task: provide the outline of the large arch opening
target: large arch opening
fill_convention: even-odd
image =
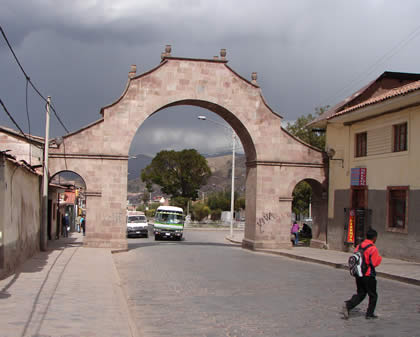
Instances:
[[[198,226],[217,227],[224,227],[227,231],[230,226],[230,206],[232,183],[232,130],[235,130],[234,213],[233,227],[243,229],[245,225],[246,173],[246,161],[255,159],[255,149],[249,134],[237,118],[230,117],[231,113],[222,107],[212,103],[196,100],[182,100],[164,106],[152,113],[139,127],[130,147],[128,160],[127,195],[127,209],[132,211],[136,210],[145,212],[151,218],[156,207],[160,204],[178,205],[169,200],[170,196],[160,192],[159,187],[155,186],[150,194],[139,176],[141,169],[151,162],[157,152],[164,150],[172,150],[179,151],[193,148],[206,158],[212,174],[207,183],[200,188],[197,199],[192,201],[185,207],[188,223],[186,227]]]

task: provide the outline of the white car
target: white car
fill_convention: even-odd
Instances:
[[[148,237],[148,231],[149,227],[148,222],[146,216],[142,214],[138,215],[138,214],[134,215],[130,214],[127,217],[127,237],[136,236],[143,236]]]

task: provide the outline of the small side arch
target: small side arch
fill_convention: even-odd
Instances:
[[[312,178],[306,178],[297,182],[293,189],[292,194],[293,198],[292,205],[292,212],[294,207],[297,209],[296,198],[300,196],[295,195],[296,188],[301,187],[303,182],[310,186],[310,195],[300,195],[304,199],[309,198],[308,200],[304,200],[300,205],[304,207],[307,206],[307,210],[304,211],[298,222],[302,225],[305,223],[311,227],[311,237],[306,239],[310,239],[310,245],[313,247],[324,247],[327,243],[327,223],[328,219],[327,215],[328,207],[327,188],[325,180],[322,184],[319,180]],[[302,190],[308,193],[307,189],[303,188]]]

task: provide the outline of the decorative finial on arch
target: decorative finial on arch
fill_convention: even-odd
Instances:
[[[227,52],[226,54],[226,48],[225,50],[224,48],[220,50],[220,56],[222,60],[226,60],[226,56]]]
[[[171,45],[166,45],[165,50],[166,57],[167,56],[171,56],[171,49],[172,49]]]
[[[131,64],[130,70],[128,76],[129,78],[133,78],[136,74],[136,66],[134,63],[132,66]]]
[[[257,84],[257,72],[252,72],[251,77],[251,81],[253,84]]]

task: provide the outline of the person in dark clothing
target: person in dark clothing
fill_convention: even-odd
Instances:
[[[84,216],[81,221],[82,233],[83,231],[83,236],[85,236],[86,225],[86,221]]]
[[[364,260],[368,267],[363,277],[355,277],[356,281],[357,293],[344,303],[342,313],[343,311],[344,318],[348,319],[350,310],[352,309],[362,302],[367,294],[369,297],[369,302],[366,314],[366,319],[374,319],[378,317],[374,313],[378,297],[376,288],[377,284],[376,277],[375,268],[380,265],[382,258],[379,254],[378,250],[374,244],[375,244],[377,237],[377,232],[372,228],[367,231],[365,240],[361,244],[356,247],[355,252],[358,251],[359,247],[364,248],[369,245],[372,245],[364,251]]]
[[[69,221],[68,216],[67,214],[62,216],[62,233],[63,237],[68,237],[68,227]]]

